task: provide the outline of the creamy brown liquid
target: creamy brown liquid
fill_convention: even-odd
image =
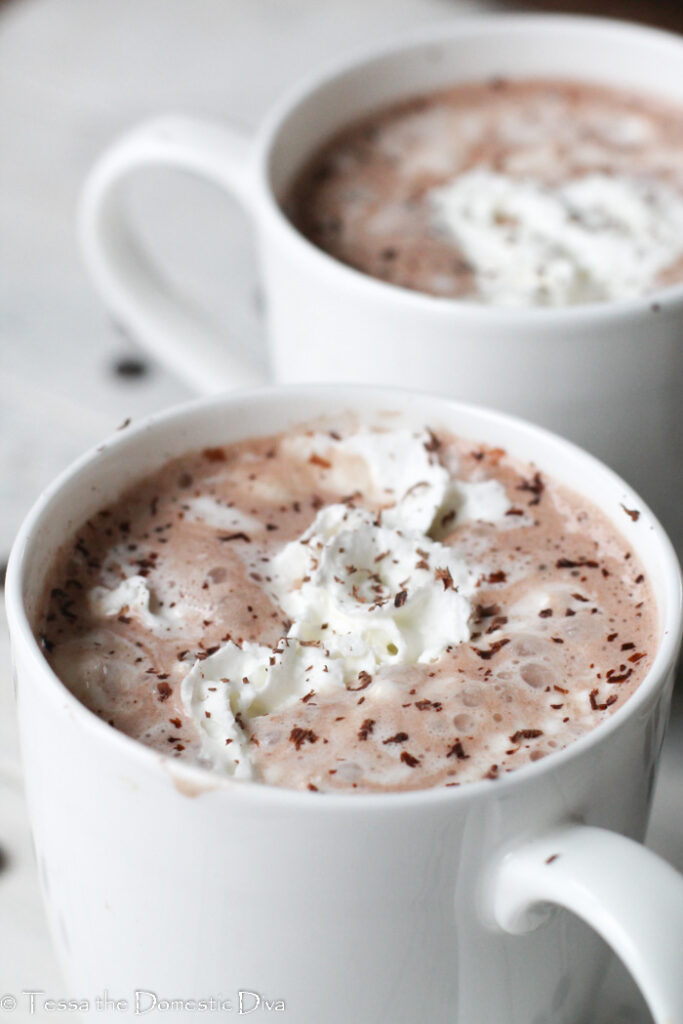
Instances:
[[[465,480],[500,480],[512,503],[502,526],[479,521],[437,524],[442,543],[451,545],[479,570],[469,641],[452,647],[435,663],[382,668],[371,685],[326,696],[310,693],[290,707],[247,722],[256,779],[276,785],[320,790],[395,790],[447,785],[497,776],[557,751],[593,728],[626,702],[646,674],[658,643],[655,603],[642,567],[612,523],[592,504],[497,450],[437,432],[438,458]],[[294,458],[291,433],[189,454],[171,462],[84,524],[53,566],[38,634],[48,660],[74,694],[105,721],[144,743],[182,760],[197,761],[200,737],[180,698],[180,683],[198,657],[202,659],[229,640],[276,645],[290,625],[264,589],[270,556],[303,533],[323,505],[338,501],[366,506],[362,472],[351,473],[358,487],[353,495],[330,486],[335,476],[326,460]],[[112,589],[134,573],[145,578],[153,595],[153,611],[169,625],[152,630],[132,610],[109,616],[93,610],[93,587]],[[385,676],[395,684],[394,697],[376,697],[372,689]],[[637,519],[637,508],[619,512]]]
[[[683,193],[683,110],[645,97],[602,86],[563,81],[493,79],[484,83],[458,86],[393,105],[347,127],[322,146],[296,179],[282,205],[295,225],[310,241],[346,264],[383,281],[435,295],[466,299],[479,297],[479,284],[474,267],[456,242],[436,226],[429,200],[430,192],[477,167],[550,186],[592,174],[623,175],[648,181],[666,182]],[[683,281],[683,259],[676,258],[658,275],[657,287]]]

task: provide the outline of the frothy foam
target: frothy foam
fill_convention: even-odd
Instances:
[[[588,731],[627,699],[646,672],[657,643],[654,604],[645,575],[614,526],[586,501],[556,485],[531,466],[518,465],[501,451],[428,431],[366,429],[344,419],[194,454],[171,462],[92,518],[59,556],[38,628],[46,655],[72,691],[102,719],[154,748],[241,779],[297,788],[383,790],[457,784],[498,775],[557,750]]]

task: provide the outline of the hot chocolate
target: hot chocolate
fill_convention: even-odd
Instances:
[[[556,306],[631,298],[683,280],[683,111],[652,99],[597,85],[560,81],[495,79],[486,83],[463,85],[396,104],[352,125],[325,144],[304,169],[283,203],[294,224],[315,244],[346,264],[387,282],[434,295],[495,305]]]
[[[82,526],[53,569],[39,633],[46,657],[75,695],[111,725],[158,750],[239,778],[310,790],[400,790],[491,779],[560,749],[597,725],[625,702],[646,674],[658,640],[650,583],[618,531],[594,506],[503,451],[434,431],[376,430],[337,420],[190,454],[165,465]],[[638,517],[638,509],[623,508],[623,516]]]

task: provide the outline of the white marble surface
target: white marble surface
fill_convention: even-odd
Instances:
[[[79,261],[74,234],[74,210],[80,183],[95,155],[120,130],[144,116],[165,110],[207,114],[252,127],[272,100],[299,75],[356,46],[398,34],[410,27],[496,7],[474,0],[174,0],[13,0],[0,6],[0,540],[0,561],[4,559],[21,517],[46,482],[71,459],[122,421],[188,397],[189,389],[156,366],[143,378],[126,381],[111,374],[113,359],[137,350],[108,320],[89,287]],[[244,346],[262,346],[256,275],[247,227],[238,212],[206,188],[184,181],[149,177],[133,196],[150,239],[163,253],[168,275],[233,329]],[[78,996],[65,990],[46,931],[23,796],[10,678],[8,641],[3,616],[0,633],[0,995],[38,988],[53,996]],[[679,707],[668,738],[650,833],[650,845],[683,869],[683,707]],[[629,979],[614,965],[590,1024],[644,1024],[649,1018]],[[75,1014],[31,1014],[24,999],[18,1010],[0,1017],[19,1024],[42,1019],[75,1019]]]

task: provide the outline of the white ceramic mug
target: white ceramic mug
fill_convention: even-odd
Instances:
[[[116,143],[94,168],[83,193],[80,222],[85,261],[107,306],[129,331],[203,393],[256,383],[257,373],[232,353],[229,338],[213,330],[160,281],[139,248],[125,216],[126,180],[143,167],[168,166],[208,179],[237,198],[252,217],[257,233],[266,301],[271,366],[276,382],[348,381],[413,387],[480,403],[532,419],[581,444],[628,478],[647,498],[678,545],[683,545],[683,528],[678,512],[682,499],[683,286],[631,300],[556,309],[502,309],[424,295],[385,283],[345,266],[311,244],[289,223],[278,203],[298,169],[321,141],[347,122],[392,101],[450,84],[498,75],[563,77],[620,85],[683,103],[683,39],[648,28],[587,17],[497,16],[455,22],[413,35],[407,43],[379,50],[304,83],[276,105],[253,140],[228,127],[169,116],[146,123]]]
[[[70,468],[41,498],[25,522],[11,556],[7,586],[26,783],[41,876],[52,929],[73,998],[91,998],[104,990],[133,1004],[135,989],[185,1001],[212,997],[230,1000],[236,1017],[240,989],[283,1002],[291,1024],[526,1024],[577,1024],[590,1005],[605,968],[604,948],[587,923],[617,951],[640,984],[658,1024],[683,1022],[683,878],[641,845],[665,726],[681,625],[681,583],[675,554],[660,525],[629,486],[585,452],[534,426],[501,414],[411,392],[328,386],[301,386],[206,399],[149,419],[118,434]],[[83,521],[165,460],[187,451],[278,431],[311,416],[352,409],[367,423],[394,409],[405,424],[442,428],[507,450],[592,498],[622,531],[644,564],[656,595],[661,642],[649,673],[633,696],[613,716],[567,748],[494,781],[475,782],[456,788],[382,794],[314,794],[221,778],[153,751],[112,729],[78,702],[52,674],[32,630],[44,596],[45,576],[55,552]],[[195,1022],[195,1010],[164,1011],[163,1020]],[[634,523],[622,506],[642,512]]]

